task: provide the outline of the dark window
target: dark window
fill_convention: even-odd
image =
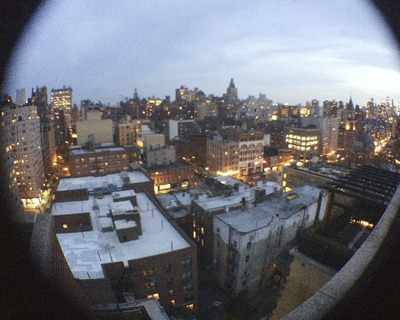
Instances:
[[[182,260],[181,264],[182,268],[184,268],[191,267],[192,265],[192,259],[190,258],[186,258],[188,259]]]
[[[155,273],[154,268],[149,268],[147,269],[143,269],[141,272],[141,277],[150,277],[155,275]]]
[[[182,280],[186,281],[187,280],[191,279],[192,278],[192,274],[191,272],[187,272],[187,273],[182,274]]]
[[[150,282],[145,282],[145,288],[146,290],[150,290],[156,288],[157,288],[157,284],[156,281],[148,281]]]

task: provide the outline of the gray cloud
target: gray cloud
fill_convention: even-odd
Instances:
[[[75,104],[86,98],[115,103],[125,96],[130,97],[136,87],[142,97],[174,95],[174,90],[181,85],[201,88],[204,92],[220,95],[225,92],[229,79],[233,77],[242,98],[262,92],[274,100],[286,101],[296,104],[315,98],[323,100],[329,98],[346,99],[351,91],[359,92],[356,103],[364,104],[372,93],[378,100],[389,95],[399,100],[399,91],[389,86],[382,86],[376,81],[361,81],[356,79],[374,77],[392,77],[393,82],[400,81],[398,69],[398,54],[394,51],[393,40],[379,17],[365,0],[323,2],[315,0],[248,1],[244,3],[238,0],[226,1],[176,1],[84,1],[70,0],[66,1],[49,1],[45,7],[36,17],[22,39],[10,68],[6,89],[10,94],[14,94],[16,88],[46,85],[50,88],[69,84],[74,88]]]

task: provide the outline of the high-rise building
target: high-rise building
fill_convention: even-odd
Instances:
[[[40,118],[41,149],[43,154],[44,165],[46,173],[49,173],[53,166],[56,156],[55,146],[54,127],[54,123],[52,120],[52,116],[51,111],[48,104],[48,99],[47,86],[37,87],[35,91],[32,87],[32,97],[28,99],[28,104],[37,107],[37,113]]]
[[[339,118],[335,117],[323,117],[317,116],[319,117],[308,117],[302,118],[302,123],[304,127],[311,125],[315,125],[317,129],[320,129],[319,144],[319,149],[321,154],[326,155],[332,152],[336,152],[338,147],[339,127]]]
[[[207,150],[206,154],[207,160],[207,165],[209,172],[215,175],[230,175],[244,180],[248,182],[257,180],[261,175],[263,171],[264,137],[263,132],[252,130],[244,130],[234,127],[227,127],[220,130],[218,135],[215,135],[207,139]]]
[[[285,140],[289,149],[293,151],[297,159],[305,158],[309,158],[314,155],[318,155],[319,151],[319,145],[320,129],[312,128],[289,128],[285,135]]]
[[[227,88],[227,92],[224,96],[225,99],[232,102],[238,99],[238,91],[236,87],[235,86],[233,79],[231,79],[230,82],[229,86]]]
[[[223,138],[223,136],[219,135],[213,135],[207,139],[206,146],[206,169],[210,174],[215,175],[229,175],[235,177],[239,177],[239,154],[238,143],[234,141]]]
[[[215,102],[211,99],[205,99],[205,100],[197,102],[195,102],[195,112],[196,120],[201,121],[207,116],[210,116],[217,115],[217,106]]]
[[[43,187],[44,175],[44,170],[43,157],[41,147],[40,122],[36,107],[30,105],[18,106],[10,102],[4,105],[2,109],[2,125],[4,130],[4,134],[8,141],[8,151],[12,153],[13,162],[16,181],[21,197],[25,209],[33,209],[41,203],[41,192]]]
[[[340,109],[339,113],[340,121],[339,129],[338,148],[346,154],[352,153],[354,151],[355,141],[356,124],[355,111],[354,105],[351,98],[345,108]]]
[[[195,120],[169,120],[168,124],[167,133],[166,137],[167,136],[169,140],[182,139],[184,140],[189,138],[191,135],[199,133],[198,125],[197,124]]]
[[[26,90],[23,88],[16,90],[16,105],[21,106],[22,106],[27,103],[26,98]]]
[[[0,161],[2,182],[0,187],[1,189],[1,194],[3,201],[7,201],[7,203],[2,203],[2,208],[6,207],[13,208],[14,212],[12,214],[23,211],[21,206],[19,190],[17,184],[17,180],[16,171],[14,167],[14,140],[10,135],[11,130],[10,125],[11,125],[7,110],[12,107],[12,101],[10,97],[4,97],[1,102],[0,105],[2,109],[0,113],[0,121],[1,125],[0,130],[0,155],[1,163]]]
[[[38,110],[38,114],[42,121],[44,120],[48,110],[48,98],[47,87],[43,86],[44,87],[37,87],[35,92],[33,88],[32,89],[32,96],[29,100],[29,104],[37,106]]]
[[[73,92],[72,88],[63,86],[63,88],[61,89],[52,89],[51,92],[51,103],[53,108],[55,108],[62,109],[64,114],[65,127],[68,128],[66,129],[71,128],[72,124],[71,123],[71,110],[73,105],[72,102],[72,92]]]
[[[135,145],[138,137],[139,132],[141,131],[142,125],[150,126],[152,123],[148,120],[132,120],[131,116],[128,115],[127,117],[119,122],[117,126],[117,143],[122,146],[131,146]]]
[[[77,122],[76,126],[77,140],[77,144],[81,145],[85,143],[90,139],[94,138],[96,143],[109,143],[113,142],[113,124],[112,119],[101,119],[101,111],[97,108],[92,108],[88,109],[85,115],[85,119],[81,119],[81,120]]]

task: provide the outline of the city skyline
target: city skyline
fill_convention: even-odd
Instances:
[[[206,93],[221,96],[225,93],[230,79],[234,78],[240,100],[261,93],[276,102],[298,105],[314,99],[347,101],[351,95],[355,104],[365,105],[372,98],[380,104],[388,96],[397,104],[400,99],[397,47],[384,22],[369,2],[360,0],[350,3],[346,1],[324,4],[314,1],[285,1],[278,4],[271,1],[252,1],[244,5],[237,1],[191,3],[190,8],[179,2],[120,2],[116,4],[89,2],[83,4],[76,1],[47,1],[36,14],[22,37],[10,64],[3,90],[14,97],[17,88],[25,88],[28,96],[31,88],[45,85],[50,90],[70,86],[73,90],[74,104],[86,99],[114,104],[132,97],[136,87],[141,98],[170,96],[174,99],[175,89],[183,85],[191,89],[196,87]]]

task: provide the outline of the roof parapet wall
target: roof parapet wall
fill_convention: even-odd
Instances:
[[[363,275],[375,257],[385,238],[389,233],[394,222],[400,207],[400,186],[399,186],[387,208],[378,223],[364,243],[343,268],[339,271],[323,286],[312,296],[297,308],[281,319],[282,320],[320,319],[327,315],[345,296],[349,291]]]

